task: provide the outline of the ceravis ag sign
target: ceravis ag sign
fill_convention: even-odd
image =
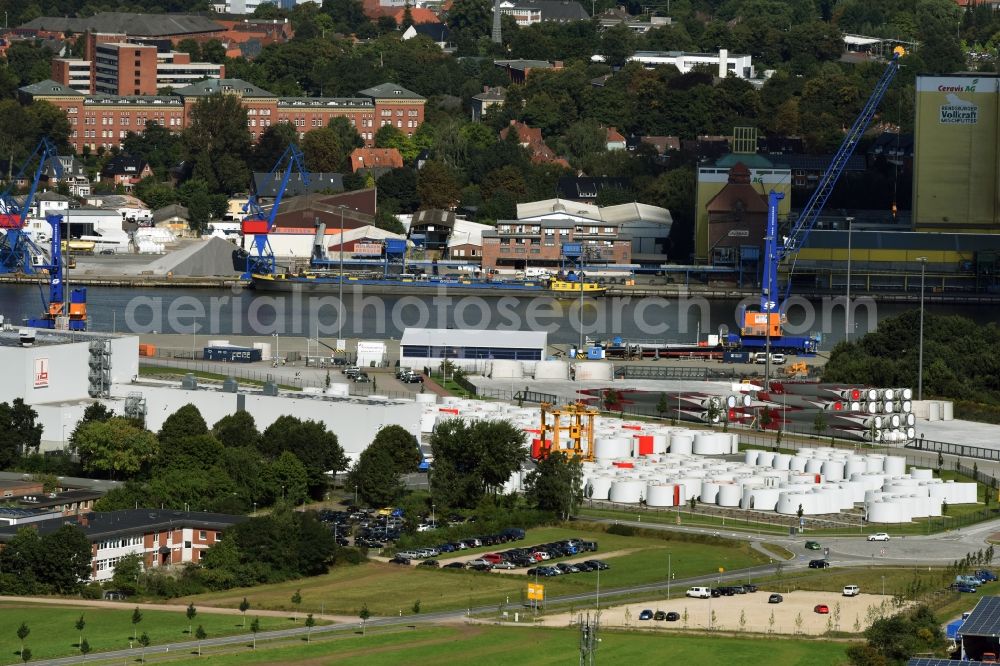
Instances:
[[[973,79],[969,84],[951,85],[942,84],[937,87],[938,91],[945,94],[946,103],[940,107],[939,122],[943,124],[977,124],[979,108],[973,101],[959,97],[961,93],[975,93],[979,79]]]

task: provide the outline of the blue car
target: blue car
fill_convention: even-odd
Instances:
[[[977,570],[974,574],[976,578],[983,582],[989,582],[998,580],[998,578],[992,571],[983,569],[985,570]]]
[[[962,593],[974,593],[978,590],[976,587],[969,584],[963,583],[956,583],[951,586],[953,590]]]
[[[648,620],[652,620],[654,615],[653,611],[649,609],[644,609],[640,614],[638,619],[644,621]]]

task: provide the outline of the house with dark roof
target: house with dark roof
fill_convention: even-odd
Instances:
[[[145,160],[127,155],[118,155],[109,160],[101,170],[100,177],[102,181],[110,180],[114,186],[122,185],[129,193],[135,185],[144,178],[154,175],[152,169]]]
[[[899,166],[911,167],[914,155],[914,137],[912,133],[904,133],[883,132],[875,140],[869,148],[868,153],[869,160],[873,162],[880,158],[884,159],[887,163]]]
[[[308,183],[304,182],[300,172],[290,174],[284,195],[289,197],[312,193],[334,193],[344,191],[343,174],[330,172],[309,172],[308,177]],[[258,197],[265,199],[276,199],[284,175],[283,172],[255,172],[253,175],[254,189]]]
[[[478,122],[488,115],[489,109],[496,107],[502,107],[506,97],[506,89],[501,86],[494,87],[484,86],[483,92],[476,95],[471,98],[471,117],[473,122]]]
[[[429,22],[410,25],[401,35],[401,39],[405,41],[419,36],[423,36],[430,39],[442,49],[447,49],[449,44],[450,32],[446,24],[438,22]]]
[[[532,70],[545,69],[562,69],[563,65],[562,61],[551,62],[539,60],[513,59],[515,60],[495,60],[494,65],[505,70],[510,78],[512,83],[519,84],[523,84],[526,80]]]

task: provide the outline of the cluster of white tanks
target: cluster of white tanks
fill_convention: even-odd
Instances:
[[[573,378],[580,380],[613,381],[613,365],[606,361],[585,361],[572,363],[568,361],[559,359],[535,361],[524,361],[499,359],[490,361],[487,366],[481,369],[483,373],[494,379],[520,379],[532,376],[535,380],[567,380],[571,378],[571,368]]]
[[[904,523],[916,518],[942,515],[942,503],[963,504],[977,502],[976,483],[958,483],[934,478],[930,469],[913,469],[907,475],[904,457],[878,454],[863,455],[832,448],[802,449],[794,455],[755,450],[745,451],[744,462],[781,479],[777,496],[769,488],[762,491],[751,489],[743,508],[766,509],[772,508],[779,513],[789,515],[798,514],[800,507],[804,515],[829,514],[863,504],[867,520],[877,523]],[[776,499],[774,506],[770,507],[771,499]]]
[[[694,497],[704,504],[796,515],[800,507],[804,516],[832,514],[862,505],[870,523],[903,523],[919,517],[941,516],[941,504],[976,503],[976,483],[943,482],[926,469],[914,469],[907,475],[905,457],[879,454],[861,454],[834,448],[803,449],[794,455],[761,450],[747,450],[740,462],[717,457],[738,453],[738,434],[666,426],[597,415],[594,419],[594,462],[583,462],[584,495],[590,499],[660,507],[680,506]],[[539,408],[447,397],[438,405],[430,395],[421,397],[425,405],[421,431],[428,433],[443,420],[459,418],[469,421],[506,419],[527,433],[533,457],[543,448]],[[520,489],[520,474],[506,485],[508,490]],[[564,433],[559,445],[566,449],[572,444]],[[569,426],[571,417],[562,413],[560,425]],[[556,415],[548,414],[548,425],[553,426]]]

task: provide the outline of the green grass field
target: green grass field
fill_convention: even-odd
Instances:
[[[0,612],[6,620],[2,624],[5,630],[0,633],[0,663],[15,663],[22,645],[16,635],[16,628],[24,621],[31,631],[24,645],[32,650],[32,660],[53,658],[78,654],[80,635],[75,628],[76,621],[83,614],[86,624],[83,634],[94,652],[128,648],[133,635],[132,610],[65,606],[30,603],[2,602]],[[183,608],[175,612],[165,611],[143,611],[143,619],[137,626],[139,635],[146,632],[153,644],[194,640],[187,632],[189,623]],[[199,612],[193,621],[194,628],[201,624],[209,637],[245,632],[240,615],[224,615]],[[259,617],[261,631],[267,631],[295,626],[289,619],[274,617]]]
[[[573,629],[501,628],[486,626],[462,626],[386,632],[326,640],[286,647],[263,648],[260,643],[255,654],[245,650],[238,654],[216,655],[208,653],[202,657],[170,662],[222,666],[245,664],[356,664],[360,666],[395,666],[402,663],[412,666],[473,663],[481,666],[518,664],[551,665],[577,663],[579,656],[579,632]],[[657,635],[652,633],[603,631],[596,655],[597,663],[661,664],[666,663],[726,663],[736,660],[743,666],[780,664],[784,666],[835,666],[846,663],[845,649],[849,644],[821,640],[732,638],[724,636]]]
[[[338,568],[323,576],[283,583],[204,594],[175,600],[179,605],[189,603],[237,607],[244,596],[256,608],[291,610],[290,599],[295,590],[302,588],[302,611],[354,615],[365,603],[374,615],[409,614],[418,599],[423,612],[520,602],[528,581],[526,575],[408,567],[373,562],[355,566]],[[720,567],[730,570],[768,561],[765,557],[753,551],[744,543],[727,546],[663,540],[654,538],[618,536],[579,529],[545,528],[529,531],[527,539],[517,544],[529,545],[576,536],[599,541],[599,552],[586,555],[607,561],[611,568],[600,574],[601,588],[621,587],[667,580],[668,564],[678,579],[717,571]],[[545,579],[548,596],[587,592],[596,589],[597,573],[590,572]],[[462,559],[473,559],[474,553],[462,551]]]

